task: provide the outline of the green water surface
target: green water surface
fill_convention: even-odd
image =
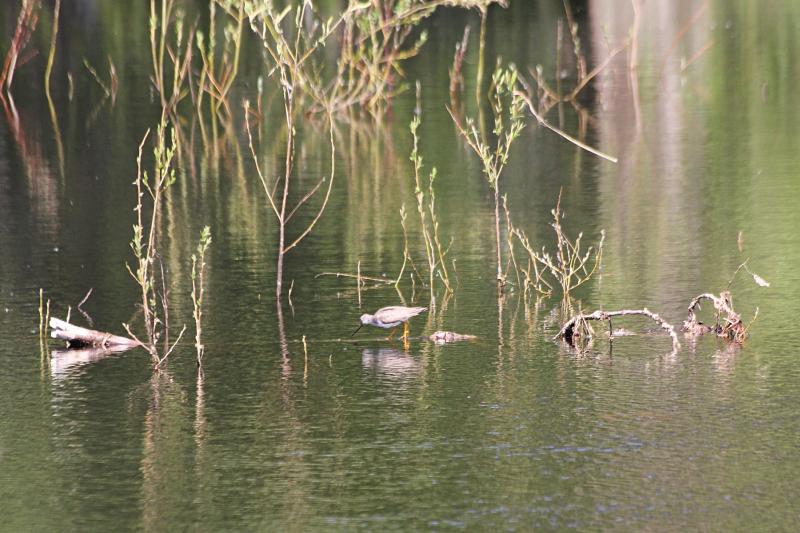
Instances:
[[[525,230],[536,247],[553,245],[549,214],[561,189],[566,231],[594,243],[606,231],[602,270],[574,294],[573,305],[585,310],[648,307],[678,326],[693,295],[723,290],[742,261],[772,284],[762,289],[743,271],[731,285],[735,305],[748,323],[759,308],[747,342],[739,347],[711,337],[684,339],[678,352],[644,320],[614,323],[642,334],[609,341],[601,337],[583,354],[551,339],[562,322],[558,295],[527,306],[517,289],[498,299],[494,281],[493,200],[476,155],[459,139],[445,107],[450,104],[448,69],[465,24],[472,29],[463,71],[465,114],[490,121],[489,107],[476,105],[479,13],[445,9],[421,23],[430,38],[418,56],[404,64],[405,82],[421,84],[420,150],[427,168],[437,166],[436,201],[455,292],[447,299],[437,286],[437,310],[413,319],[411,345],[382,340],[380,331],[364,329],[351,341],[360,314],[389,304],[430,305],[430,291],[421,282],[362,291],[360,304],[354,279],[316,275],[330,271],[395,277],[404,261],[400,206],[408,212],[410,250],[425,278],[407,127],[417,106],[413,89],[396,98],[382,120],[337,121],[335,180],[327,210],[309,237],[287,255],[286,286],[293,286],[279,318],[274,298],[277,227],[252,163],[242,123],[241,102],[257,98],[258,78],[268,75],[257,43],[248,33],[233,97],[234,127],[215,147],[202,145],[198,132],[180,158],[177,184],[169,191],[162,222],[162,254],[173,302],[170,314],[173,340],[185,322],[188,332],[164,370],[155,374],[143,349],[100,358],[39,349],[38,288],[43,287],[55,315],[88,324],[74,306],[93,288],[84,309],[97,329],[122,333],[122,322],[136,321],[137,288],[128,274],[137,147],[146,129],[156,126],[161,109],[152,87],[147,2],[64,1],[52,82],[63,160],[42,83],[53,18],[47,1],[28,49],[39,51],[18,67],[12,90],[17,119],[7,108],[0,131],[0,531],[322,531],[467,530],[794,531],[800,524],[800,368],[796,338],[800,279],[800,60],[800,6],[795,2],[649,1],[641,8],[637,72],[631,77],[629,51],[622,51],[581,95],[581,112],[566,104],[547,113],[548,120],[620,160],[616,164],[594,157],[526,118],[527,127],[513,148],[502,186],[515,225]],[[573,44],[564,25],[562,46],[556,46],[562,1],[511,0],[510,8],[493,7],[488,14],[485,57],[490,71],[499,56],[526,74],[538,65],[554,87],[558,62],[564,87],[575,84]],[[572,4],[590,70],[628,36],[634,15],[629,2],[589,0]],[[295,183],[301,191],[332,171],[326,123],[306,116],[298,126]],[[195,365],[189,262],[204,224],[212,227],[203,336],[207,349],[202,374]],[[280,94],[266,78],[257,146],[262,167],[270,177],[282,173],[285,145]],[[112,103],[84,66],[84,58],[105,78],[110,55],[120,80]],[[440,329],[477,335],[475,342],[438,346],[419,338]],[[0,50],[5,54],[19,8],[9,1],[0,8]],[[207,4],[185,2],[188,13],[207,25]],[[294,235],[314,214],[300,212],[288,231]]]

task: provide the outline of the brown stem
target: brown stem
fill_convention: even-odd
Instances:
[[[499,201],[499,182],[496,182],[494,190],[495,208],[495,227],[496,249],[497,273],[497,281],[500,286],[504,285],[505,281],[502,269],[501,247],[500,238],[500,224]]]

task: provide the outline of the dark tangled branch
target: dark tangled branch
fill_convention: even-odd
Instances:
[[[747,329],[742,322],[741,317],[733,308],[732,297],[730,291],[724,291],[718,296],[708,293],[701,294],[692,299],[688,307],[688,315],[682,326],[683,331],[692,335],[699,335],[712,332],[719,336],[741,344],[746,339]],[[705,299],[712,302],[716,311],[715,325],[711,326],[704,324],[697,319],[696,310],[700,308],[700,301]]]

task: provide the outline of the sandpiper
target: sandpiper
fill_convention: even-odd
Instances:
[[[409,329],[407,321],[411,318],[418,315],[428,309],[424,307],[388,306],[380,309],[373,314],[363,314],[360,318],[360,325],[351,336],[358,332],[364,325],[371,325],[386,329],[392,329],[388,338],[391,339],[395,328],[403,323],[404,329],[403,339],[407,341],[408,337]]]

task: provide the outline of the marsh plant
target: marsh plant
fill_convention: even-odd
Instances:
[[[556,207],[551,211],[553,218],[551,225],[556,235],[556,246],[552,254],[543,247],[536,259],[544,266],[561,287],[563,301],[568,300],[571,292],[588,281],[601,266],[604,240],[605,240],[605,230],[601,230],[599,241],[595,244],[583,249],[583,232],[579,233],[575,239],[570,239],[566,234],[562,226],[564,215],[561,209],[561,195],[559,195]]]
[[[330,178],[322,176],[316,185],[307,190],[293,206],[288,205],[293,173],[295,141],[295,112],[293,92],[291,86],[284,86],[284,107],[286,123],[286,153],[283,176],[272,180],[262,172],[255,149],[248,117],[249,109],[245,113],[249,147],[257,172],[270,208],[277,218],[278,224],[278,245],[276,269],[276,298],[280,302],[283,285],[285,255],[299,244],[312,230],[323,214],[331,194],[335,173],[335,147],[332,123],[329,123],[331,158],[331,171]],[[293,238],[288,235],[287,230],[290,221],[321,188],[328,181],[324,197],[311,221]]]
[[[201,232],[197,248],[196,253],[191,256],[192,266],[191,274],[192,288],[191,296],[193,304],[193,315],[195,322],[195,344],[198,366],[202,365],[205,348],[202,342],[202,329],[203,309],[205,290],[205,273],[206,265],[205,258],[212,241],[211,231],[209,226],[205,226]]]
[[[422,177],[423,159],[419,152],[419,140],[417,131],[422,120],[416,115],[409,126],[413,140],[413,146],[410,158],[413,166],[415,185],[415,194],[420,221],[420,227],[424,243],[428,269],[429,287],[431,295],[431,307],[435,307],[435,278],[439,276],[448,294],[452,290],[445,260],[447,250],[442,246],[439,233],[439,224],[436,211],[434,183],[438,172],[434,166],[428,175],[427,182]],[[401,213],[405,240],[405,225],[404,212]]]
[[[153,174],[142,170],[142,152],[150,131],[145,134],[139,147],[137,159],[137,173],[135,183],[137,193],[136,222],[133,226],[133,237],[130,243],[135,259],[134,267],[126,265],[128,271],[139,287],[141,298],[141,308],[146,334],[145,341],[140,340],[133,333],[129,324],[123,324],[127,332],[143,346],[150,354],[154,367],[159,368],[166,360],[186,330],[184,326],[175,342],[170,345],[168,339],[169,317],[169,298],[164,271],[158,252],[158,228],[166,192],[176,179],[174,160],[176,150],[174,130],[170,130],[168,141],[167,122],[163,120],[157,129],[153,147],[154,169]],[[148,221],[144,213],[144,205],[145,194],[149,199],[151,206],[151,212]],[[160,355],[156,344],[165,335],[164,355]]]
[[[466,125],[462,125],[456,115],[450,110],[451,116],[459,133],[481,160],[483,171],[494,198],[494,230],[496,254],[496,277],[498,285],[502,287],[506,282],[506,276],[503,269],[501,230],[501,178],[508,161],[512,144],[519,136],[524,126],[522,115],[524,101],[514,90],[517,80],[517,70],[512,66],[508,68],[497,68],[493,74],[489,95],[494,119],[493,139],[491,140],[479,130],[473,119],[467,118]]]
[[[591,279],[601,266],[605,231],[601,229],[599,242],[584,248],[582,231],[574,240],[568,237],[562,225],[564,214],[561,210],[561,194],[559,194],[556,206],[551,212],[553,217],[552,227],[556,238],[555,248],[551,253],[544,246],[539,250],[534,249],[525,233],[517,228],[512,228],[513,233],[521,244],[527,255],[527,267],[517,267],[524,274],[526,295],[533,292],[543,295],[550,295],[553,285],[545,279],[545,274],[549,274],[555,284],[561,287],[562,301],[568,302],[571,292]]]

